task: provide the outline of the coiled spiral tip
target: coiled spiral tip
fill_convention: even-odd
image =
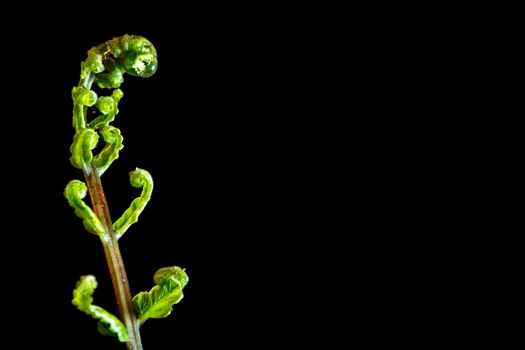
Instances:
[[[123,37],[121,45],[125,54],[124,55],[125,59],[123,63],[123,67],[128,74],[146,78],[152,76],[156,71],[158,67],[157,54],[156,50],[149,40],[140,36],[129,35]]]

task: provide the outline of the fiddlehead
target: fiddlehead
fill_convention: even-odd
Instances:
[[[73,126],[76,130],[78,132],[86,127],[86,117],[87,107],[93,106],[97,101],[97,94],[89,89],[81,86],[72,88],[73,110]]]
[[[142,323],[151,318],[163,318],[169,315],[172,311],[173,305],[179,302],[183,297],[183,289],[187,284],[189,279],[184,270],[176,266],[160,268],[154,275],[154,281],[156,285],[149,291],[143,291],[134,296],[133,301],[135,308],[138,312]]]
[[[103,246],[116,296],[120,319],[92,303],[92,294],[97,285],[94,276],[83,276],[75,287],[73,302],[80,310],[99,320],[99,331],[104,334],[118,336],[119,340],[126,343],[129,350],[142,350],[139,327],[147,318],[160,318],[169,315],[174,304],[182,299],[182,290],[189,280],[183,269],[172,267],[159,270],[154,279],[156,284],[150,292],[140,292],[136,299],[132,299],[129,284],[117,241],[138,218],[151,197],[153,186],[152,176],[146,171],[138,168],[130,173],[130,183],[137,188],[142,188],[141,195],[133,200],[130,206],[113,225],[100,178],[116,159],[124,146],[122,132],[112,124],[119,112],[118,104],[125,94],[120,88],[124,80],[125,73],[139,77],[149,77],[156,72],[158,64],[156,50],[148,40],[139,36],[125,35],[107,41],[90,49],[85,60],[81,62],[79,84],[72,89],[73,111],[72,123],[75,132],[70,150],[71,154],[70,161],[73,166],[82,170],[87,184],[73,179],[66,187],[64,194],[77,215],[82,219],[86,230],[99,236]],[[83,201],[88,190],[90,195],[92,208]],[[102,141],[106,143],[98,153],[94,154],[97,144]],[[91,88],[94,83],[101,90],[97,93]],[[114,89],[110,93],[103,95],[107,89]],[[92,121],[87,119],[94,114]]]
[[[130,173],[130,182],[132,186],[138,188],[142,187],[142,191],[141,195],[132,201],[131,205],[114,224],[113,226],[118,240],[128,229],[132,224],[138,222],[138,217],[150,199],[153,188],[153,181],[149,172],[138,168]]]
[[[95,81],[100,88],[118,88],[124,81],[124,73],[140,77],[151,77],[156,71],[158,66],[156,49],[147,39],[139,36],[129,35],[120,36],[97,46],[88,51],[88,58],[81,65],[81,78],[85,84],[89,84]]]
[[[89,166],[93,158],[92,150],[95,148],[98,142],[99,136],[94,130],[89,128],[85,128],[75,134],[73,142],[70,148],[71,154],[70,160],[73,166],[79,169],[82,169],[89,172]]]
[[[133,308],[131,294],[120,252],[115,242],[137,219],[150,197],[153,184],[150,174],[143,170],[132,171],[131,181],[134,186],[143,187],[143,194],[133,201],[130,208],[125,212],[121,221],[117,222],[118,232],[113,229],[100,177],[118,157],[123,147],[123,137],[121,131],[112,124],[119,112],[118,105],[124,94],[120,87],[124,80],[124,73],[140,77],[148,77],[154,74],[157,69],[157,61],[156,50],[148,40],[140,36],[126,35],[105,42],[90,49],[85,60],[81,64],[79,85],[72,89],[73,111],[72,123],[75,132],[70,150],[71,154],[70,161],[73,166],[83,171],[87,185],[79,180],[73,180],[66,187],[64,194],[70,204],[81,219],[86,230],[99,236],[103,245],[117,299],[122,322],[115,317],[96,306],[81,306],[77,297],[85,291],[93,290],[96,283],[93,278],[82,278],[77,287],[74,302],[81,310],[100,320],[99,331],[105,334],[118,335],[120,341],[126,342],[129,349],[138,350],[142,349],[138,323]],[[86,195],[89,190],[93,210],[82,200]],[[97,154],[93,154],[98,142],[106,143]],[[97,93],[91,88],[94,83],[102,90]],[[97,114],[92,120],[88,120],[93,111]],[[104,95],[103,90],[114,89],[110,93]]]
[[[124,80],[124,73],[140,77],[149,77],[155,73],[158,65],[156,50],[148,40],[139,36],[125,35],[120,37],[114,38],[90,49],[86,60],[81,63],[81,78],[79,86],[72,88],[73,110],[73,125],[76,131],[75,137],[71,149],[71,161],[73,165],[89,174],[91,170],[91,162],[99,176],[103,174],[112,162],[118,158],[119,151],[123,148],[123,138],[120,130],[111,125],[119,111],[118,104],[125,94],[119,88]],[[94,82],[101,89],[114,89],[110,96],[99,96],[90,88]],[[104,140],[105,146],[99,154],[94,157],[91,152],[96,146],[100,136]],[[90,121],[87,120],[88,111],[89,107],[97,109],[100,114]]]
[[[93,300],[92,296],[98,284],[95,277],[91,275],[81,276],[73,292],[72,304],[76,306],[81,311],[89,315],[98,320],[98,328],[101,333],[107,335],[117,336],[121,342],[129,341],[129,333],[125,327],[119,319],[101,307],[92,304]]]
[[[75,208],[75,214],[83,220],[83,224],[87,231],[97,235],[101,235],[105,233],[105,230],[103,225],[99,219],[93,211],[82,199],[86,197],[87,189],[86,185],[81,181],[77,180],[71,180],[65,188],[64,194],[68,201],[71,207]]]
[[[111,164],[112,162],[118,158],[119,151],[123,148],[123,138],[119,129],[111,126],[105,126],[100,132],[104,141],[106,142],[106,144],[99,154],[93,158],[93,163],[98,172],[101,176]]]
[[[101,97],[96,100],[96,106],[102,114],[89,123],[89,128],[99,129],[106,126],[113,121],[115,117],[118,112],[118,103],[123,96],[123,92],[119,89],[115,89],[112,94],[112,96],[105,96]]]

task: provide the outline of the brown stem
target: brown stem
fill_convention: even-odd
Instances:
[[[128,350],[142,350],[141,338],[139,328],[140,324],[133,307],[130,289],[124,265],[115,233],[113,229],[112,222],[107,204],[100,177],[95,167],[91,164],[89,170],[84,172],[94,212],[104,225],[106,233],[100,238],[103,246],[113,285],[120,316],[130,335],[130,339],[126,344]]]

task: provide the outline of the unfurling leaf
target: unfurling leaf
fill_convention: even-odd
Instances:
[[[111,126],[106,126],[101,130],[101,134],[106,144],[105,146],[99,154],[93,158],[93,163],[97,170],[100,177],[107,169],[111,165],[113,161],[117,159],[119,155],[119,151],[123,148],[123,138],[119,129]]]
[[[123,214],[113,225],[114,230],[118,239],[127,231],[132,224],[138,222],[138,217],[149,201],[150,200],[153,188],[153,181],[150,173],[142,169],[136,168],[135,170],[130,172],[130,182],[132,186],[138,188],[142,187],[142,192],[140,196],[133,200],[130,206]]]
[[[100,332],[105,335],[112,335],[118,337],[119,341],[124,342],[129,341],[129,334],[126,328],[118,318],[102,308],[92,304],[93,300],[92,295],[97,286],[97,282],[94,276],[90,275],[81,276],[73,292],[73,298],[72,303],[80,310],[98,320],[98,328]]]
[[[83,220],[83,224],[87,231],[100,236],[100,235],[104,234],[105,230],[103,225],[99,219],[93,211],[82,199],[85,198],[87,191],[87,186],[82,181],[76,180],[71,180],[65,188],[64,195],[67,198],[69,205],[75,209],[75,214]]]
[[[93,158],[92,150],[96,147],[99,139],[99,136],[93,129],[87,128],[81,131],[76,133],[74,137],[74,140],[70,148],[71,155],[70,160],[73,166],[79,169],[84,169],[85,171],[89,171],[89,166]]]
[[[106,126],[115,119],[116,114],[119,112],[118,107],[118,103],[124,95],[121,89],[115,89],[111,96],[106,96],[98,97],[96,104],[97,108],[102,114],[97,117],[88,124],[88,127],[95,129],[100,129]]]
[[[149,292],[145,291],[138,293],[133,299],[134,306],[137,311],[142,323],[149,318],[163,318],[168,316],[172,311],[173,305],[179,302],[183,297],[182,290],[188,282],[188,277],[184,270],[179,267],[174,266],[160,269],[154,274],[154,280],[157,285],[152,288]]]
[[[97,95],[94,91],[87,89],[83,87],[74,87],[72,90],[72,98],[74,102],[73,119],[73,125],[76,131],[80,131],[86,127],[86,107],[92,106],[96,103],[97,99]]]

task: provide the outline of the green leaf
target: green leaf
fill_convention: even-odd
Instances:
[[[123,324],[117,317],[100,307],[92,304],[93,300],[92,295],[97,286],[97,282],[94,276],[90,275],[81,276],[73,292],[72,304],[76,306],[80,310],[98,320],[99,320],[98,327],[101,334],[108,335],[113,335],[118,337],[119,341],[124,342],[129,341],[129,334],[126,328]]]
[[[102,150],[98,155],[93,158],[93,163],[97,170],[100,177],[107,169],[111,165],[113,161],[117,159],[119,155],[119,151],[124,147],[123,142],[123,138],[119,129],[111,126],[106,126],[101,130],[101,134],[106,144]]]
[[[123,96],[123,92],[119,89],[115,89],[112,94],[112,96],[102,96],[97,98],[96,104],[97,108],[102,114],[90,122],[89,122],[88,126],[94,129],[98,129],[102,128],[106,126],[115,119],[116,114],[119,112],[118,107],[118,103]]]
[[[96,75],[95,81],[100,88],[119,88],[124,81],[124,75],[125,71],[121,66],[109,60],[107,64],[108,66],[108,72],[103,74]]]
[[[151,76],[156,72],[158,65],[156,49],[148,40],[143,37],[134,35],[124,35],[107,41],[89,50],[87,59],[81,63],[81,80],[88,79],[89,75],[94,75],[94,80],[100,88],[118,88],[124,82],[124,73],[145,78]]]
[[[87,59],[81,63],[81,78],[84,79],[90,71],[96,74],[103,72],[105,69],[103,62],[103,55],[99,51],[97,47],[93,47],[88,51],[87,55]]]
[[[106,335],[117,336],[120,342],[125,342],[129,340],[129,334],[126,328],[122,322],[115,316],[102,308],[92,304],[91,309],[92,313],[92,317],[99,320],[97,327],[101,334]]]
[[[72,97],[74,106],[73,111],[73,125],[77,132],[85,128],[86,126],[86,107],[92,106],[96,103],[97,99],[97,94],[93,91],[90,90],[83,87],[74,87],[72,90]]]
[[[105,233],[105,229],[102,223],[93,211],[82,199],[85,198],[87,191],[87,187],[84,182],[77,180],[71,180],[66,187],[64,191],[64,195],[68,201],[69,205],[75,209],[75,214],[83,220],[83,224],[87,231],[100,236]]]
[[[154,47],[146,38],[140,36],[130,35],[121,36],[121,46],[126,54],[126,57],[123,64],[124,68],[128,74],[143,77],[151,77],[156,71],[158,66],[156,49]]]
[[[92,150],[95,148],[98,142],[99,136],[93,129],[87,128],[75,133],[74,140],[70,148],[71,155],[70,160],[73,166],[79,169],[84,169],[85,171],[89,171],[89,165],[93,158]]]
[[[138,217],[149,201],[150,200],[153,188],[153,181],[150,173],[142,169],[136,168],[135,170],[130,172],[130,182],[132,186],[138,188],[142,187],[142,192],[140,196],[133,200],[130,206],[123,214],[113,225],[114,230],[118,239],[127,231],[132,224],[138,222]]]
[[[188,277],[184,270],[176,266],[166,267],[160,269],[155,272],[154,277],[154,282],[159,285],[168,279],[172,279],[179,282],[184,287],[188,282]]]
[[[76,287],[73,292],[73,298],[72,302],[79,310],[84,312],[89,315],[92,313],[90,308],[93,301],[92,295],[94,291],[97,287],[97,282],[95,277],[91,275],[84,275],[86,276],[81,276],[80,280],[77,282]]]
[[[182,289],[187,285],[189,279],[184,270],[176,266],[159,269],[155,274],[153,279],[157,285],[152,288],[149,292],[145,291],[138,293],[133,299],[134,306],[137,311],[142,322],[150,318],[155,318],[155,319],[167,317],[172,311],[173,305],[179,302],[183,297]]]

